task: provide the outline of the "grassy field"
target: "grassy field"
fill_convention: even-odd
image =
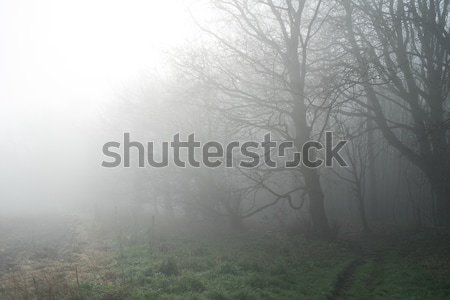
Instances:
[[[336,277],[352,261],[352,254],[346,249],[336,244],[306,241],[300,238],[294,238],[267,236],[248,236],[230,237],[203,240],[199,239],[164,239],[148,246],[136,246],[123,249],[118,258],[117,273],[122,286],[109,296],[117,295],[121,298],[144,299],[299,299],[324,299],[332,295]],[[97,287],[88,287],[95,291]]]
[[[25,283],[17,285],[17,280],[9,281],[16,285],[12,288],[4,285],[0,290],[0,299],[33,299],[202,299],[220,300],[230,299],[432,299],[450,299],[450,253],[449,240],[443,237],[432,237],[425,235],[412,239],[389,238],[369,240],[358,243],[326,242],[307,240],[301,237],[271,234],[247,234],[211,237],[187,236],[158,237],[147,243],[131,242],[116,243],[112,251],[87,256],[84,263],[75,261],[69,265],[62,263],[59,275],[55,275],[54,281],[49,280],[49,271],[43,278],[36,275],[29,282],[30,286],[23,291]],[[75,265],[80,266],[75,277],[73,269]]]
[[[95,297],[108,299],[298,299],[450,299],[450,254],[448,245],[443,238],[435,239],[440,242],[431,243],[427,238],[411,240],[387,239],[375,240],[364,244],[362,248],[340,243],[331,243],[307,240],[299,237],[242,235],[237,237],[232,236],[217,238],[172,238],[160,239],[153,244],[123,247],[117,255],[117,265],[115,270],[116,284],[96,286],[87,284],[82,285],[87,298]]]
[[[448,235],[439,235],[435,236],[431,233],[414,234],[412,238],[392,237],[374,242],[369,246],[368,253],[359,267],[354,271],[345,299],[450,299],[450,240]]]

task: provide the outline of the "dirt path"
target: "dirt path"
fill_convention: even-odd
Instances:
[[[371,243],[359,242],[352,245],[356,257],[338,276],[334,289],[332,293],[328,298],[330,300],[340,300],[344,299],[349,290],[352,286],[354,281],[354,276],[358,268],[362,266],[371,260],[375,259],[376,261],[381,263],[381,252],[379,248]]]
[[[350,287],[353,285],[354,275],[358,267],[359,267],[365,263],[364,257],[358,257],[351,262],[338,276],[332,295],[327,299],[332,300],[339,300],[343,299]]]

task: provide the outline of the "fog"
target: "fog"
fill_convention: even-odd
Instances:
[[[1,64],[0,79],[0,109],[2,145],[1,198],[0,204],[2,214],[11,210],[22,212],[44,209],[72,209],[77,202],[93,201],[89,185],[93,185],[94,178],[86,178],[85,174],[93,173],[101,163],[101,140],[105,130],[104,122],[111,107],[118,102],[130,85],[135,86],[143,85],[149,74],[163,74],[167,72],[165,54],[170,48],[180,45],[195,37],[189,12],[196,6],[186,1],[42,1],[2,1],[0,11]]]
[[[326,0],[79,0],[0,0],[0,299],[434,299],[449,299],[450,207],[450,3],[446,0]]]

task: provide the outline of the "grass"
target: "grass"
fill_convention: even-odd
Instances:
[[[354,276],[356,278],[346,297],[348,299],[448,299],[450,295],[450,280],[447,278],[440,278],[433,275],[432,271],[411,261],[408,261],[398,256],[393,255],[388,257],[381,263],[374,260],[370,260],[357,271]]]
[[[367,258],[366,262],[356,270],[352,286],[348,290],[346,299],[450,299],[450,240],[441,238],[434,239],[419,237],[416,241],[406,240],[401,240],[391,241],[380,246],[372,256]]]
[[[140,245],[124,248],[117,259],[116,275],[119,285],[110,285],[110,289],[119,288],[108,295],[102,287],[94,286],[84,287],[91,291],[89,297],[112,297],[134,299],[256,299],[326,299],[332,294],[337,276],[353,258],[351,252],[338,244],[313,241],[307,241],[299,237],[295,238],[266,236],[247,236],[205,239],[193,238],[185,239],[181,238],[163,239],[150,245]]]
[[[10,286],[0,284],[0,299],[96,299],[103,300],[126,299],[157,299],[166,300],[189,299],[207,300],[261,299],[265,300],[306,299],[450,299],[450,238],[426,235],[405,238],[377,239],[373,238],[362,243],[363,251],[356,251],[342,243],[335,243],[307,240],[299,236],[293,237],[281,235],[242,234],[211,237],[202,236],[162,237],[154,240],[150,243],[133,243],[117,246],[116,250],[103,257],[97,253],[97,258],[86,259],[85,267],[80,267],[80,279],[78,283],[74,280],[73,265],[66,266],[53,273],[46,269],[38,273],[27,273],[22,277],[15,275],[10,278]],[[348,274],[349,268],[356,260],[356,267]]]

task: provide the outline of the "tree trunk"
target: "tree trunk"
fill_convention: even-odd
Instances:
[[[363,194],[362,194],[361,190],[358,190],[357,193],[358,208],[360,216],[363,229],[363,233],[364,235],[368,235],[371,232],[368,223],[367,219],[365,203]]]
[[[367,187],[368,193],[368,200],[372,218],[375,220],[379,219],[381,214],[379,205],[377,197],[377,188],[375,156],[374,149],[375,145],[374,130],[374,125],[371,119],[367,119],[367,144],[368,150],[367,148],[368,160],[368,183]]]
[[[312,223],[313,230],[315,234],[322,238],[328,239],[332,238],[332,234],[325,211],[324,202],[324,194],[321,186],[319,174],[318,175],[317,170],[313,169],[304,168],[302,171],[310,203],[310,215]]]
[[[300,169],[304,179],[305,186],[308,196],[310,204],[310,215],[312,223],[312,228],[313,232],[317,237],[327,239],[332,238],[332,234],[325,211],[324,200],[324,195],[320,181],[320,176],[317,170],[301,165]],[[308,125],[306,119],[306,109],[303,100],[299,100],[294,107],[293,113],[296,130],[295,144],[298,151],[302,151],[303,144],[304,144],[310,139],[311,129]],[[303,94],[302,95],[301,89],[298,93],[299,98],[301,99]]]
[[[442,177],[446,175],[439,176],[439,172],[435,172],[437,173],[430,177],[431,187],[433,192],[434,200],[434,213],[435,221],[437,226],[441,226],[450,227],[450,177]]]

